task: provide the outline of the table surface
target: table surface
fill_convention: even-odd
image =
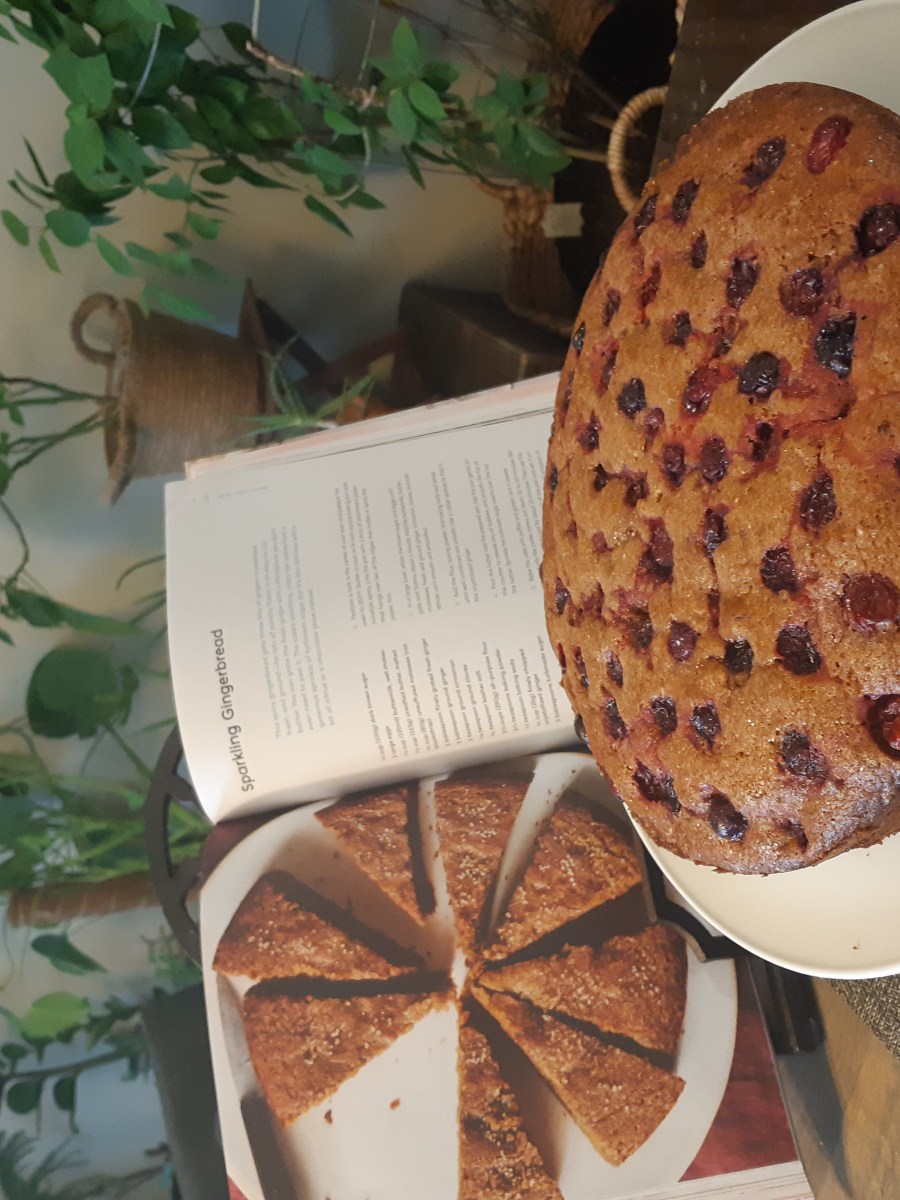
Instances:
[[[779,1074],[799,1147],[816,1200],[896,1200],[900,1193],[900,1062],[857,1016],[826,981],[815,980],[814,989],[825,1032],[824,1046],[813,1052],[778,1057]],[[747,67],[791,32],[843,4],[825,0],[688,0],[661,120],[654,162],[671,157],[679,137],[687,131]]]

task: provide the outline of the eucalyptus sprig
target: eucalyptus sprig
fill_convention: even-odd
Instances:
[[[0,37],[34,43],[44,55],[44,68],[65,95],[67,127],[62,141],[68,169],[51,178],[34,147],[26,141],[29,171],[17,170],[9,185],[31,212],[30,220],[7,208],[0,215],[10,235],[22,245],[35,244],[50,270],[58,271],[57,247],[93,246],[117,275],[214,275],[201,246],[218,237],[226,211],[227,187],[236,180],[261,188],[289,188],[299,192],[307,209],[347,234],[350,211],[384,207],[366,187],[366,172],[374,156],[398,152],[415,182],[424,187],[423,163],[452,167],[484,180],[513,179],[545,186],[570,160],[553,134],[548,108],[549,86],[545,76],[496,75],[491,90],[470,101],[453,89],[459,74],[453,63],[430,56],[405,17],[395,25],[389,55],[364,62],[359,86],[345,87],[281,60],[256,43],[247,28],[231,22],[218,30],[232,50],[226,57],[209,51],[211,35],[190,11],[155,0],[0,0]],[[105,232],[118,221],[121,202],[138,190],[176,204],[181,217],[166,234],[165,248],[152,248],[132,240],[118,245]],[[190,319],[203,315],[196,304],[150,278],[143,287],[140,301]]]

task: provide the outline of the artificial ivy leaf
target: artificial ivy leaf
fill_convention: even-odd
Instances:
[[[107,725],[121,723],[128,717],[133,693],[129,682],[117,672],[108,655],[96,649],[69,647],[57,647],[46,654],[37,664],[30,679],[26,699],[26,711],[29,724],[34,733],[53,738],[73,736],[90,737]]]
[[[139,140],[144,144],[167,150],[188,149],[194,144],[193,139],[181,123],[164,109],[144,105],[135,107],[132,114],[133,129]]]
[[[269,96],[257,95],[250,98],[238,114],[241,124],[256,138],[262,141],[293,138],[301,132],[301,127],[287,106],[274,100]]]
[[[187,224],[197,236],[206,240],[213,240],[218,237],[222,221],[217,219],[204,216],[193,211],[188,211],[185,219]]]
[[[14,645],[14,642],[11,636],[4,630],[0,627],[0,642],[10,645]]]
[[[108,108],[113,98],[114,82],[108,59],[102,54],[85,57],[77,55],[66,44],[56,47],[49,55],[43,67],[48,72],[70,101],[79,104],[86,104],[91,114],[100,114]]]
[[[78,123],[70,125],[64,135],[64,149],[66,157],[75,174],[86,186],[90,186],[92,178],[102,169],[105,155],[105,146],[103,134],[97,122],[90,117]]]
[[[23,246],[27,246],[31,237],[28,228],[16,214],[9,210],[3,210],[0,213],[0,218],[7,230],[17,243]]]
[[[70,1113],[74,1111],[75,1103],[76,1085],[77,1075],[62,1075],[55,1083],[52,1092],[55,1104],[61,1111]]]
[[[421,71],[425,64],[425,57],[410,22],[405,18],[401,18],[394,30],[391,41],[391,45],[394,55],[415,72]]]
[[[247,43],[252,41],[251,30],[243,24],[233,22],[223,23],[220,28],[232,49],[237,53],[245,57],[250,57],[247,47]]]
[[[64,934],[42,934],[32,941],[31,946],[34,951],[48,959],[55,968],[68,974],[81,975],[105,971],[101,964],[75,947]]]
[[[230,277],[224,272],[199,257],[191,257],[190,262],[192,272],[198,276],[213,282],[220,283],[229,281]]]
[[[102,235],[96,234],[94,240],[99,252],[109,267],[118,275],[129,277],[135,275],[135,268],[129,259],[121,250]]]
[[[352,236],[351,230],[335,212],[314,195],[307,195],[304,200],[305,207],[310,211],[347,235]]]
[[[410,143],[415,140],[418,124],[416,115],[408,100],[402,91],[397,90],[392,93],[386,107],[386,114],[391,127],[398,138],[402,143]]]
[[[172,292],[168,289],[156,284],[148,284],[143,290],[142,294],[145,304],[149,307],[155,307],[174,316],[184,320],[198,322],[208,322],[213,319],[212,314],[201,305],[185,297]]]
[[[385,204],[376,197],[362,188],[358,188],[346,198],[346,204],[369,210],[376,210],[385,208]]]
[[[336,133],[344,135],[357,136],[362,133],[362,127],[355,121],[342,112],[335,109],[326,108],[322,114],[326,125]]]
[[[460,71],[449,62],[438,61],[429,63],[423,74],[424,81],[440,94],[445,93],[459,77]]]
[[[522,80],[508,71],[501,71],[497,76],[495,82],[494,93],[507,107],[512,113],[519,113],[523,110],[526,100],[525,89]]]
[[[519,126],[519,132],[530,149],[537,155],[555,160],[564,158],[568,161],[565,151],[559,142],[543,129],[538,126],[522,121]]]
[[[303,156],[305,161],[317,175],[334,175],[343,179],[356,173],[357,168],[328,148],[317,145],[312,145],[304,149]]]
[[[190,268],[189,257],[184,250],[180,249],[169,251],[157,251],[130,241],[125,244],[125,251],[134,259],[176,274],[182,275],[187,274]]]
[[[425,189],[425,182],[420,169],[414,157],[407,146],[403,146],[402,150],[410,176],[419,187]]]
[[[8,1107],[14,1114],[21,1115],[30,1113],[36,1110],[40,1104],[43,1080],[25,1080],[13,1084],[6,1093],[5,1100]]]
[[[228,108],[220,101],[213,96],[205,95],[198,95],[195,100],[197,111],[212,131],[221,132],[228,130],[234,124],[234,119]]]
[[[64,208],[58,208],[49,211],[46,215],[46,222],[49,229],[63,245],[74,247],[81,246],[89,240],[91,227],[89,220],[84,214]]]
[[[226,184],[232,181],[236,176],[238,172],[237,165],[232,162],[227,162],[204,168],[200,171],[201,177],[208,182],[218,185]]]
[[[165,199],[179,201],[189,201],[192,196],[191,188],[179,174],[172,174],[169,178],[160,183],[151,183],[147,185],[149,191]]]
[[[45,995],[35,1000],[26,1014],[19,1022],[23,1036],[36,1041],[56,1039],[61,1035],[82,1025],[90,1012],[88,1001],[65,991]]]
[[[415,80],[409,86],[408,93],[409,101],[420,115],[433,122],[440,123],[446,118],[446,111],[437,93],[426,83],[420,80]]]
[[[15,1043],[5,1043],[0,1048],[0,1052],[9,1062],[14,1063],[28,1056],[31,1052],[29,1048]]]
[[[27,138],[23,138],[26,149],[37,176],[41,183],[48,188],[51,186],[48,178],[41,164],[33,147]]]
[[[49,241],[46,236],[41,235],[38,240],[38,249],[45,263],[51,271],[59,273],[61,269],[55,256]],[[3,490],[2,483],[2,468],[0,468],[0,494]]]
[[[164,0],[123,0],[124,5],[140,19],[160,25],[171,27],[174,23]]]

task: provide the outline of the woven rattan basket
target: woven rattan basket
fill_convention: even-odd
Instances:
[[[134,302],[100,293],[84,299],[72,318],[71,333],[76,348],[89,361],[106,366],[108,404],[104,430],[105,455],[109,470],[107,493],[110,502],[116,501],[132,478],[181,472],[187,460],[221,452],[248,435],[249,419],[264,411],[266,392],[259,334],[250,313],[252,294],[248,288],[239,333],[236,337],[159,313],[144,315]],[[84,334],[87,321],[99,312],[113,325],[110,349],[100,349],[88,343]]]

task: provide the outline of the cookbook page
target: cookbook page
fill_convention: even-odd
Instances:
[[[558,682],[560,672],[546,638],[539,578],[541,497],[550,411],[520,415],[494,413],[483,423],[349,449],[320,458],[236,472],[214,472],[166,488],[166,525],[170,652],[177,712],[190,773],[201,803],[214,820],[505,755],[542,750],[571,740],[572,715]]]

